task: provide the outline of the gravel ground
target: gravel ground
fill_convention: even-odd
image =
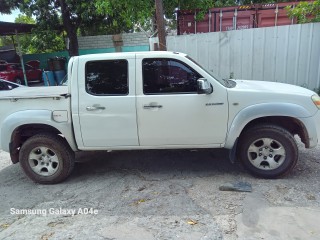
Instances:
[[[22,173],[19,164],[10,165],[9,154],[0,151],[0,239],[38,239],[42,240],[55,239],[116,239],[120,240],[151,239],[231,239],[320,239],[320,232],[318,224],[320,213],[320,162],[319,157],[320,147],[306,151],[300,144],[300,161],[292,173],[283,179],[273,180],[258,179],[248,175],[239,164],[230,164],[225,150],[200,150],[138,151],[106,153],[102,152],[82,153],[77,155],[78,162],[72,175],[67,181],[57,185],[41,185],[33,183]],[[219,187],[228,183],[237,183],[246,182],[252,185],[252,192],[219,191]],[[22,209],[37,210],[36,214],[21,214]],[[85,215],[87,209],[92,210]]]

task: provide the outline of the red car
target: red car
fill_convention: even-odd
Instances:
[[[17,83],[23,85],[25,84],[21,64],[15,63],[3,63],[5,64],[0,64],[0,78],[1,78],[8,81]],[[25,70],[28,83],[33,82],[42,82],[42,73],[41,69],[38,69],[39,65],[38,64],[38,68],[35,63],[36,61],[32,61],[28,63],[30,64],[25,64]]]

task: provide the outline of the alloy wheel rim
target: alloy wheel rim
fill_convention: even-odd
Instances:
[[[283,163],[286,157],[286,151],[282,144],[279,142],[271,138],[262,138],[255,140],[249,147],[247,152],[248,158],[251,164],[255,167],[261,170],[273,170],[279,168]]]
[[[42,146],[42,147],[33,148],[28,157],[28,162],[32,170],[32,171],[41,176],[51,176],[53,175],[58,171],[59,167],[59,159],[55,152],[51,149],[47,147]]]

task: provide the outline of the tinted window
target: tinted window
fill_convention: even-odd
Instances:
[[[143,85],[145,94],[151,94],[174,93],[193,93],[197,92],[197,80],[202,76],[188,66],[181,62],[177,60],[169,59],[143,59]]]
[[[86,77],[85,81],[86,85],[86,90],[89,94],[98,95],[128,95],[128,62],[125,60],[116,60],[114,61],[94,61],[86,63]]]
[[[0,83],[0,90],[7,90],[7,88],[5,84],[1,82]]]
[[[0,90],[11,90],[19,86],[17,86],[17,85],[6,82],[4,82],[0,81]]]

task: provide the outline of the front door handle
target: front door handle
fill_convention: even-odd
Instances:
[[[88,111],[105,110],[105,107],[96,105],[92,105],[94,106],[87,106],[86,109]]]
[[[146,109],[153,109],[158,108],[158,109],[162,108],[162,105],[144,105],[143,108]]]

